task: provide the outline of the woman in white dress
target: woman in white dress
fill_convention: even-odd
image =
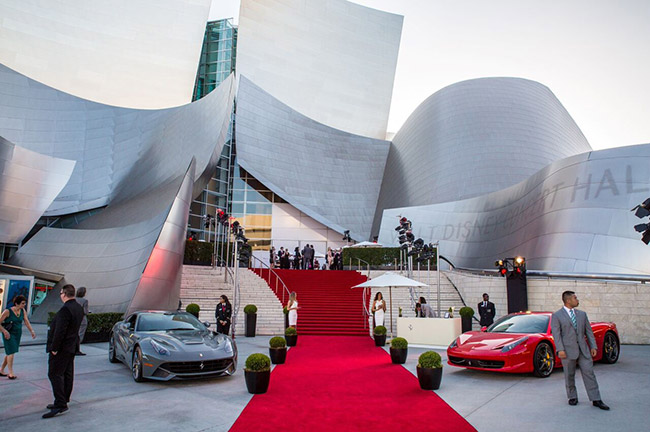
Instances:
[[[287,305],[288,315],[289,327],[295,328],[297,324],[297,317],[298,303],[296,299],[296,292],[292,292],[290,295],[289,300]]]
[[[373,302],[372,309],[374,316],[374,322],[375,326],[384,326],[384,315],[386,308],[386,304],[384,300],[383,301],[383,296],[381,292],[377,292]]]

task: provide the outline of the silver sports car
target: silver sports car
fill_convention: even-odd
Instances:
[[[123,321],[116,323],[111,331],[108,356],[111,363],[121,361],[131,368],[133,378],[137,383],[147,379],[167,381],[176,378],[193,378],[220,375],[231,375],[236,371],[237,347],[230,337],[210,331],[207,327],[191,314],[185,312],[139,311],[131,314]]]

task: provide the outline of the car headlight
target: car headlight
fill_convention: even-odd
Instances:
[[[162,355],[167,356],[171,355],[171,352],[166,348],[159,343],[151,339],[150,342],[152,347],[158,354]]]
[[[521,344],[528,340],[528,337],[523,337],[525,338],[520,339],[505,346],[501,348],[501,352],[506,353],[504,352],[508,352],[516,347]]]
[[[454,339],[450,345],[449,344],[449,348],[453,348],[457,347],[458,343],[457,345],[457,339]]]
[[[233,349],[233,345],[231,341],[227,340],[225,342],[225,352],[230,355],[231,355],[234,353]]]

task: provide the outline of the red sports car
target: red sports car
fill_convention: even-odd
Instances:
[[[549,377],[555,367],[561,367],[561,361],[557,356],[551,329],[552,312],[523,312],[508,315],[499,319],[484,331],[471,331],[462,334],[451,343],[447,350],[448,362],[452,366],[512,373],[532,373],[539,377]],[[606,363],[614,363],[619,359],[620,345],[616,324],[609,322],[592,322],[591,326],[597,343],[598,352],[594,360]]]

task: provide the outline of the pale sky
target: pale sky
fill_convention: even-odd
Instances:
[[[650,0],[355,0],[356,3],[405,16],[388,127],[389,132],[396,132],[417,106],[431,94],[451,84],[468,79],[495,76],[521,77],[537,81],[549,87],[572,116],[594,149],[599,149],[650,142]],[[230,17],[238,18],[239,0],[213,0],[210,19]]]

